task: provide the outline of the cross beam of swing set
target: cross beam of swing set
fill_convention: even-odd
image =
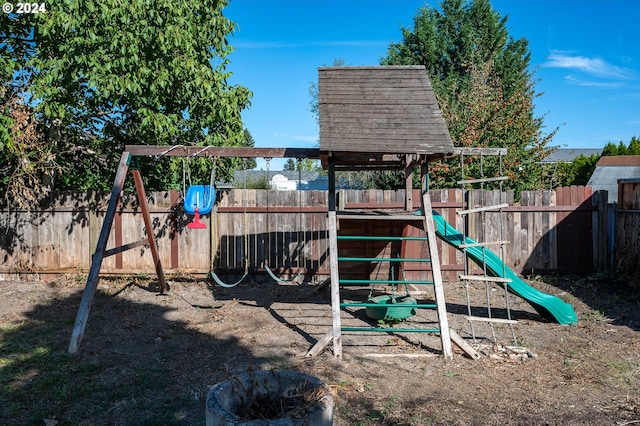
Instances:
[[[95,292],[103,259],[109,256],[143,245],[149,245],[158,279],[161,294],[168,290],[158,251],[158,246],[153,228],[142,177],[138,165],[138,157],[153,157],[160,158],[166,156],[191,157],[197,156],[218,158],[225,157],[254,158],[295,158],[320,159],[320,149],[306,148],[262,148],[240,147],[196,146],[175,145],[171,146],[127,145],[121,156],[105,216],[93,256],[89,273],[78,311],[67,352],[72,353],[77,352],[84,334]],[[146,231],[148,237],[138,242],[130,243],[107,250],[106,246],[129,168],[131,169]]]
[[[170,156],[193,157],[197,156],[214,157],[264,158],[295,158],[320,159],[320,150],[316,148],[270,148],[236,147],[200,146],[192,146],[176,145],[171,147],[161,146],[139,145],[127,145],[124,150],[134,156],[148,156],[159,157]]]

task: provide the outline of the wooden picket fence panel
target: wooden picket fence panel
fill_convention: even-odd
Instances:
[[[616,257],[616,269],[624,274],[640,276],[640,179],[622,179],[618,180],[618,204],[616,212],[616,231],[615,235]]]
[[[179,194],[175,191],[148,193],[149,205],[162,264],[166,272],[206,273],[212,265],[221,273],[241,273],[247,260],[250,270],[262,271],[267,264],[277,273],[292,274],[302,267],[312,274],[329,275],[326,214],[327,191],[276,191],[236,189],[220,193],[215,216],[216,228],[211,228],[213,213],[202,218],[208,229],[193,230],[186,227],[191,219],[183,211]],[[473,205],[506,202],[511,205],[502,212],[490,212],[470,218],[467,227],[469,236],[476,240],[509,240],[505,252],[506,263],[517,272],[588,272],[594,270],[594,253],[599,244],[595,239],[593,223],[598,213],[589,187],[571,187],[548,191],[522,193],[519,205],[513,205],[513,192],[473,190],[467,193]],[[88,270],[102,224],[109,195],[92,192],[62,192],[29,211],[0,209],[0,279],[13,279],[30,274],[55,274]],[[124,195],[112,226],[108,248],[143,239],[146,233],[135,195]],[[339,192],[339,206],[347,208],[403,208],[404,191],[350,190]],[[140,247],[104,259],[101,273],[155,273],[148,247]],[[456,229],[464,229],[464,218],[455,212],[463,208],[464,192],[459,189],[431,190],[433,205]],[[438,240],[443,270],[447,279],[455,280],[462,268],[461,253]],[[418,245],[405,245],[401,249],[408,258],[426,251]],[[374,227],[363,228],[363,232],[388,234],[389,229],[380,224]],[[420,235],[422,229],[407,227],[392,232]],[[371,246],[374,256],[386,248]],[[418,190],[412,199],[421,199]],[[413,266],[406,265],[411,274]]]

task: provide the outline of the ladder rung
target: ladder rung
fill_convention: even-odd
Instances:
[[[491,282],[506,283],[510,283],[513,281],[512,280],[508,278],[494,277],[479,275],[461,275],[458,277],[462,280],[477,281]]]
[[[459,248],[478,247],[488,246],[493,245],[500,245],[507,244],[510,242],[507,240],[502,240],[504,241],[483,242],[479,242],[467,244],[462,244],[458,245]]]
[[[441,329],[437,328],[416,329],[412,328],[394,328],[372,327],[341,327],[341,331],[364,332],[387,332],[404,333],[408,332],[439,333]]]
[[[407,308],[430,309],[436,309],[436,304],[417,304],[419,303],[411,304],[400,303],[392,304],[394,303],[384,304],[375,303],[359,302],[347,302],[343,303],[339,303],[341,307],[358,307],[385,308]]]
[[[469,321],[482,322],[500,323],[509,324],[516,324],[519,322],[515,320],[496,318],[480,317],[474,316],[469,316],[464,318]]]
[[[457,182],[457,184],[469,184],[482,183],[491,182],[504,181],[509,179],[509,178],[505,176],[503,177],[484,178],[474,179],[462,180]]]
[[[356,236],[346,235],[344,236],[337,236],[337,240],[358,240],[369,241],[367,240],[374,241],[426,241],[429,239],[426,237],[410,237],[388,236]]]
[[[435,281],[422,280],[414,281],[392,280],[383,280],[349,279],[340,279],[339,282],[342,285],[362,285],[377,284],[412,285],[433,285]]]
[[[464,215],[485,211],[495,210],[503,208],[509,207],[509,204],[503,203],[505,204],[500,204],[475,208],[466,210],[457,211],[456,213],[459,215]]]
[[[427,258],[390,258],[368,257],[338,257],[338,261],[374,262],[431,262],[431,260]]]

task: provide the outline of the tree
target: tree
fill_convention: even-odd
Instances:
[[[296,160],[292,158],[288,158],[283,167],[283,171],[318,171],[317,161],[311,160],[312,159],[303,158]]]
[[[13,204],[21,208],[27,208],[32,204],[46,196],[49,192],[47,186],[40,183],[44,179],[51,179],[53,175],[61,169],[55,161],[55,157],[41,130],[38,125],[31,107],[24,102],[14,86],[0,85],[0,186],[4,194],[4,201],[8,204]]]
[[[632,137],[629,143],[627,151],[630,155],[640,155],[640,139],[635,137]]]
[[[382,63],[386,65],[425,65],[455,146],[464,147],[507,147],[509,152],[502,164],[504,173],[511,178],[505,187],[519,190],[540,188],[543,184],[540,162],[548,152],[547,146],[555,133],[543,134],[543,117],[535,117],[533,100],[536,96],[527,41],[523,38],[516,40],[509,36],[506,26],[507,18],[492,10],[489,0],[444,0],[438,9],[427,6],[421,8],[414,19],[413,28],[402,28],[402,42],[391,44]],[[432,165],[431,184],[438,187],[451,186],[462,177],[458,158]],[[498,160],[486,159],[483,165],[483,175],[492,176],[499,174]],[[471,162],[465,166],[466,177],[479,177],[478,167]]]
[[[245,87],[228,85],[228,54],[232,51],[226,40],[235,25],[221,14],[228,0],[207,0],[192,2],[175,2],[136,0],[125,2],[114,0],[80,2],[68,0],[47,3],[46,14],[0,14],[0,67],[5,85],[16,85],[16,75],[28,83],[21,86],[25,101],[33,108],[36,119],[55,155],[56,161],[65,168],[65,173],[56,175],[56,189],[110,188],[120,153],[126,144],[242,146],[247,141],[240,112],[248,106],[251,93]],[[142,165],[149,189],[162,189],[177,184],[181,178],[179,159],[161,161],[147,160]],[[229,159],[228,174],[233,167]]]
[[[612,143],[613,142],[608,142],[604,147],[603,149],[602,156],[614,156],[618,155],[618,147],[617,145]]]
[[[595,169],[597,163],[600,158],[600,155],[592,154],[594,155],[587,156],[581,155],[577,157],[570,163],[561,163],[556,165],[555,170],[553,170],[553,186],[587,185],[588,182]]]
[[[611,142],[608,142],[603,149],[602,156],[634,155],[640,155],[640,139],[634,136],[629,142],[628,146],[621,140],[617,145]]]

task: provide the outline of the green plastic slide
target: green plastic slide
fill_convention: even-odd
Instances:
[[[485,248],[485,259],[488,273],[493,276],[512,279],[508,287],[510,291],[528,302],[540,315],[554,320],[563,325],[576,324],[578,320],[572,306],[557,297],[540,291],[526,284],[519,276],[506,266],[496,254]],[[450,245],[460,250],[460,244],[472,244],[476,242],[466,237],[452,226],[437,212],[432,211],[438,237]],[[480,266],[482,264],[483,247],[466,247],[467,256]]]

